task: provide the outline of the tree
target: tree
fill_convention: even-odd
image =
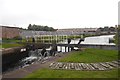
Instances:
[[[112,31],[116,31],[115,27],[110,27],[109,30]]]
[[[109,27],[107,26],[105,26],[104,29],[104,31],[109,31]]]
[[[116,27],[117,31],[117,32],[114,37],[115,41],[116,44],[119,45],[119,49],[120,47],[120,25],[118,25],[117,29]]]
[[[28,29],[31,30],[32,26],[33,25],[29,24]]]
[[[29,24],[28,29],[29,30],[42,31],[55,31],[57,30],[52,27],[44,26],[41,25],[37,25],[33,24],[33,25]]]

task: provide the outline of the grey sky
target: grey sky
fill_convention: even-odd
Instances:
[[[3,13],[0,13],[1,17],[0,17],[1,19],[0,24],[3,25],[16,26],[20,27],[27,28],[28,24],[30,24],[47,25],[51,27],[58,28],[71,28],[90,27],[98,27],[109,26],[113,26],[117,24],[118,22],[118,1],[120,0],[0,0],[0,11]]]

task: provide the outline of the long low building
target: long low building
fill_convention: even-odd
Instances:
[[[17,27],[13,27],[5,26],[0,26],[0,38],[11,38],[18,37],[20,35],[21,31],[21,29]]]
[[[30,31],[26,30],[28,31],[24,30],[22,31],[20,35],[23,37],[31,37],[43,35],[58,35],[59,36],[66,35],[70,36],[68,35],[75,35],[88,34],[92,34],[92,35],[96,34],[97,28],[73,28],[71,29],[59,29],[56,31]]]
[[[78,34],[76,35],[83,34],[94,34],[92,35],[96,34],[96,32],[98,28],[70,28],[68,29],[58,29],[57,32],[71,32],[73,34]]]

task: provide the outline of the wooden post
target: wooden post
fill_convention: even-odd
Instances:
[[[55,40],[57,44],[57,34],[56,36],[56,40]]]
[[[43,36],[43,44],[44,42],[44,34]]]
[[[60,46],[60,50],[62,53],[62,46]]]
[[[70,51],[70,47],[68,45],[68,53]]]
[[[48,35],[48,38],[50,44],[50,35]]]
[[[66,45],[65,47],[65,53],[66,51]]]

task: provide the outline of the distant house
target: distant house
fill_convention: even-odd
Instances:
[[[11,38],[18,37],[20,35],[21,29],[16,27],[3,26],[0,26],[0,38]]]
[[[116,27],[107,27],[109,26],[102,28],[98,28],[96,32],[98,33],[95,33],[99,35],[112,34],[116,34],[117,30],[117,25],[114,26]]]
[[[59,29],[56,31],[27,31],[29,30],[25,31],[27,30],[22,30],[22,31],[20,35],[22,37],[30,37],[44,35],[60,35],[58,36],[65,35],[69,35],[67,36],[71,35],[75,35],[88,34],[95,35],[96,33],[97,28],[71,28],[67,29]]]

